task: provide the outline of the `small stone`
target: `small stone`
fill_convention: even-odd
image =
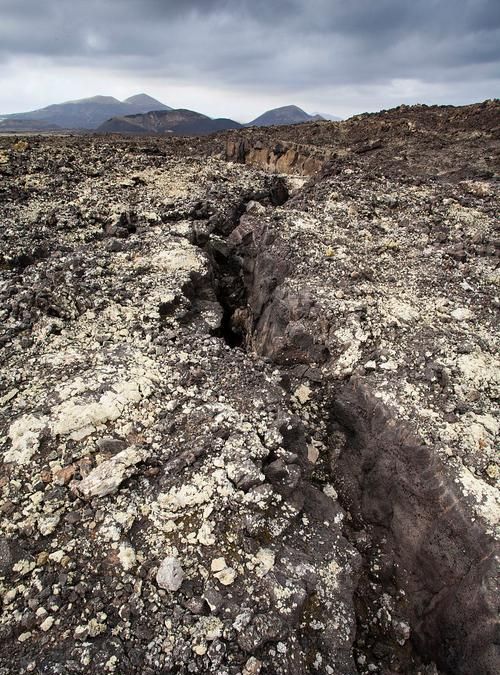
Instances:
[[[313,464],[317,464],[316,463],[319,457],[319,451],[316,447],[312,445],[308,445],[307,447],[308,451],[308,461]]]
[[[49,555],[47,551],[43,551],[38,554],[37,559],[37,566],[41,566],[45,565],[48,561],[49,559]]]
[[[202,656],[207,653],[207,648],[206,644],[202,643],[200,644],[196,644],[193,648],[193,650],[197,655]]]
[[[486,469],[486,473],[492,480],[496,480],[499,476],[500,473],[498,465],[494,464],[489,464]]]
[[[242,675],[258,675],[261,671],[262,666],[262,662],[256,658],[252,656],[247,661],[242,671]]]
[[[17,590],[15,589],[10,589],[10,590],[6,592],[3,596],[3,604],[5,605],[9,605],[15,598],[17,594]]]
[[[198,532],[197,538],[200,543],[205,546],[210,546],[215,544],[215,538],[208,523],[203,523]]]
[[[203,597],[212,612],[217,612],[221,606],[223,602],[223,597],[220,592],[213,587],[210,587],[205,590]]]
[[[61,550],[56,551],[48,556],[49,559],[59,564],[64,556],[64,551],[60,549]]]
[[[236,580],[237,574],[235,570],[229,567],[227,567],[221,571],[217,572],[214,576],[219,580],[221,584],[225,586],[230,585]]]
[[[47,536],[53,533],[59,523],[60,519],[60,515],[57,514],[52,516],[48,516],[44,518],[39,519],[38,524],[38,528],[42,536]]]
[[[30,632],[24,632],[19,635],[18,640],[20,642],[24,642],[31,638],[32,633]]]
[[[199,624],[199,629],[203,632],[204,636],[207,641],[213,641],[221,637],[224,626],[222,622],[219,618],[215,617],[201,617]]]
[[[451,316],[458,321],[464,321],[469,320],[473,317],[473,313],[468,308],[464,308],[460,307],[458,308],[457,308],[451,312]]]
[[[303,384],[301,384],[294,392],[295,396],[299,402],[303,405],[310,399],[312,393],[310,388]]]
[[[260,215],[264,213],[265,211],[265,207],[261,204],[259,202],[252,200],[253,201],[249,201],[246,207],[246,212],[249,214],[256,215]]]
[[[119,550],[118,557],[121,563],[124,570],[128,571],[134,568],[137,562],[135,550],[128,544],[124,544],[119,546]]]
[[[102,497],[115,492],[123,481],[133,473],[135,465],[142,461],[143,457],[138,448],[130,447],[120,452],[110,459],[103,462],[89,473],[86,477],[75,486],[76,491],[83,497],[89,499],[93,497]]]
[[[4,575],[8,573],[12,569],[14,562],[15,557],[13,554],[13,550],[14,546],[12,541],[4,537],[0,537],[0,574]]]
[[[178,560],[174,557],[168,557],[163,560],[157,573],[156,578],[159,587],[172,592],[179,590],[184,580],[184,572]]]
[[[275,562],[275,556],[274,552],[270,549],[266,548],[260,548],[255,555],[255,559],[258,563],[258,567],[256,571],[258,577],[262,577],[266,575],[273,567]]]
[[[213,559],[211,565],[211,570],[214,572],[218,572],[226,568],[226,565],[224,557],[220,557],[220,558]]]
[[[92,618],[89,622],[87,627],[88,629],[88,635],[91,637],[96,637],[106,631],[106,625],[95,618]]]
[[[85,640],[88,635],[88,627],[85,625],[80,625],[75,628],[74,633],[74,638],[78,640]]]
[[[376,361],[372,360],[369,361],[364,364],[365,371],[366,370],[375,370],[377,369],[377,365]]]
[[[52,616],[48,616],[40,625],[40,629],[45,632],[47,632],[52,627],[54,623],[54,619]]]
[[[64,467],[54,473],[54,483],[58,485],[65,485],[69,483],[73,477],[76,471],[76,465],[71,465]]]

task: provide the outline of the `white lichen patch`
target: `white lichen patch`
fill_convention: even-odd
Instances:
[[[13,422],[9,428],[8,435],[11,441],[11,447],[4,455],[4,462],[14,462],[21,465],[28,463],[39,447],[41,431],[47,426],[47,419],[43,417],[39,418],[32,415],[26,415]]]
[[[383,300],[378,303],[379,312],[389,320],[406,323],[410,323],[419,319],[420,314],[416,305],[415,302],[410,302],[397,297],[393,296]]]
[[[201,272],[205,269],[206,263],[202,253],[195,247],[191,245],[185,240],[181,244],[176,242],[164,250],[156,252],[152,257],[148,257],[147,261],[139,258],[136,263],[138,265],[151,265],[156,269],[166,273],[171,273],[180,272],[185,273],[193,271]]]
[[[460,471],[458,479],[464,494],[473,498],[474,510],[477,516],[481,518],[488,526],[490,533],[498,533],[498,529],[500,522],[500,499],[498,490],[488,484],[484,481],[477,478],[464,466]]]
[[[66,436],[73,440],[82,440],[107,423],[117,420],[128,406],[135,405],[150,395],[157,377],[157,372],[134,366],[130,371],[131,378],[120,380],[110,384],[105,392],[99,395],[90,390],[91,383],[85,383],[83,378],[76,378],[75,382],[59,388],[59,395],[67,395],[78,391],[78,396],[73,396],[54,406],[48,416],[24,415],[11,424],[8,433],[12,447],[4,454],[4,461],[25,464],[31,459],[38,449],[42,432],[45,428],[53,436]]]

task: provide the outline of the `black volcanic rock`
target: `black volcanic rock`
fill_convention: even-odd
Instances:
[[[223,118],[213,119],[191,110],[179,109],[180,110],[154,111],[143,114],[114,117],[108,120],[98,128],[98,132],[105,133],[141,134],[147,135],[154,134],[185,135],[204,135],[224,130],[241,128],[242,125],[232,120]]]
[[[244,126],[275,126],[297,124],[306,122],[315,121],[322,119],[319,115],[310,115],[297,106],[291,105],[269,110]]]

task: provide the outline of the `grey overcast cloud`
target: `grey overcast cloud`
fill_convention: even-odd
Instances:
[[[32,109],[60,101],[101,94],[122,98],[144,91],[171,106],[192,108],[213,116],[229,116],[246,122],[267,108],[294,103],[305,109],[346,116],[412,102],[461,104],[497,97],[500,90],[500,0],[184,0],[175,2],[167,0],[0,0],[0,113]]]

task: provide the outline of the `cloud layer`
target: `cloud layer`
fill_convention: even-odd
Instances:
[[[81,84],[81,96],[88,95],[87,82],[93,81],[100,93],[116,92],[133,93],[141,82],[148,83],[153,95],[161,93],[167,104],[186,105],[182,100],[172,102],[169,92],[175,96],[196,88],[212,112],[260,110],[266,102],[295,103],[343,114],[414,101],[460,103],[498,95],[500,80],[500,3],[496,0],[319,0],[90,0],[83,3],[65,0],[0,0],[0,66],[7,74],[3,93],[0,89],[0,111],[15,110],[32,95],[33,106],[50,99],[78,96],[78,78]],[[19,104],[15,99],[17,79]]]

